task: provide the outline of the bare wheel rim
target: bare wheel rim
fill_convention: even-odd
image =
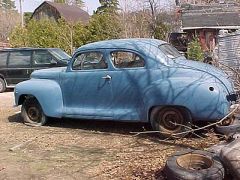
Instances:
[[[183,156],[178,157],[176,161],[177,161],[177,165],[185,169],[190,170],[194,170],[198,171],[210,168],[213,164],[213,160],[208,157],[205,156],[200,154],[194,154],[188,153],[190,154],[181,155]]]
[[[175,131],[181,129],[181,125],[183,124],[184,120],[184,119],[181,113],[177,110],[170,109],[166,109],[163,113],[160,113],[159,118],[159,126],[162,127],[167,130],[171,131]]]
[[[27,111],[27,114],[30,120],[37,123],[41,122],[41,118],[42,118],[40,110],[36,107],[32,106],[33,107],[29,107]]]

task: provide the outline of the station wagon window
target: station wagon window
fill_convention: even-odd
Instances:
[[[31,51],[17,51],[15,52],[10,52],[9,61],[9,65],[12,66],[26,66],[30,65],[31,53]]]
[[[142,58],[138,55],[132,52],[122,51],[115,51],[111,53],[111,59],[113,63],[116,68],[131,68],[140,67],[144,67],[145,64],[143,58]]]
[[[53,59],[51,55],[48,51],[42,50],[37,50],[39,51],[34,51],[33,58],[33,63],[37,65],[38,64],[51,64],[51,63]]]
[[[7,56],[8,56],[8,52],[0,52],[0,66],[6,66]]]
[[[76,56],[73,65],[73,70],[82,70],[99,69],[107,69],[107,64],[104,60],[103,55],[101,52],[85,52],[87,53],[82,53]]]

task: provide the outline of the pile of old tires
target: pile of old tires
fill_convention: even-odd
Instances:
[[[240,180],[240,133],[239,135],[240,125],[239,120],[230,122],[228,125],[221,125],[216,127],[216,132],[231,136],[231,140],[228,142],[222,142],[218,144],[213,146],[206,151],[194,150],[190,150],[190,149],[175,153],[175,154],[169,157],[165,165],[165,172],[167,180],[216,180],[229,179]]]

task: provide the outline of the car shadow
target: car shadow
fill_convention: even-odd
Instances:
[[[76,119],[62,118],[64,119],[50,118],[45,127],[54,127],[63,128],[78,129],[92,131],[107,133],[128,134],[133,134],[130,132],[140,132],[146,130],[151,132],[151,128],[149,124],[144,123],[124,122],[110,121],[96,120]],[[23,123],[23,120],[20,114],[21,113],[18,113],[8,117],[8,121],[12,123]]]
[[[20,113],[17,113],[8,117],[8,121],[11,123],[23,123],[23,120]]]
[[[148,124],[144,123],[129,122],[125,122],[98,120],[77,119],[73,119],[65,118],[61,119],[51,118],[51,119],[47,124],[47,126],[52,127],[58,127],[65,128],[78,129],[94,131],[109,133],[128,134],[130,134],[130,132],[135,132],[142,131],[146,129],[151,130],[151,128]]]
[[[114,134],[125,135],[130,135],[134,136],[136,133],[135,134],[132,132],[137,132],[152,131],[150,124],[144,123],[123,122],[111,121],[93,120],[79,119],[75,119],[63,118],[65,119],[50,118],[45,127],[62,128],[76,129],[88,131],[92,133],[99,133],[99,132],[104,135],[110,135]],[[165,141],[164,139],[161,139],[158,133],[151,133],[147,134],[143,133],[145,134],[140,134],[136,136],[136,143],[140,146],[142,146],[143,141],[142,143],[141,139],[147,139],[152,142],[158,144],[160,144],[170,146],[175,146],[181,148],[188,148],[195,149],[194,147],[184,143],[176,143],[174,139],[170,139]],[[21,117],[20,113],[18,113],[8,117],[9,122],[14,123],[23,123],[22,117]],[[194,141],[195,141],[200,138],[192,135],[188,137],[190,138]],[[205,134],[204,132],[200,132],[197,134],[200,134],[202,138]],[[140,141],[137,140],[138,138]]]

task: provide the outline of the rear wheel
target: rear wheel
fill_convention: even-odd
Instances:
[[[189,119],[186,112],[181,109],[180,109],[173,107],[164,107],[162,108],[155,108],[151,113],[151,119],[150,117],[152,127],[154,130],[159,131],[160,135],[164,137],[182,137],[187,135],[189,133],[183,133],[190,129],[189,126]]]
[[[47,118],[43,112],[41,106],[37,100],[36,98],[32,97],[27,97],[23,103],[22,106],[21,113],[24,120],[24,123],[29,125],[36,126],[41,126],[45,124],[47,120]]]
[[[4,92],[6,89],[6,85],[5,81],[1,78],[0,79],[0,93]]]

